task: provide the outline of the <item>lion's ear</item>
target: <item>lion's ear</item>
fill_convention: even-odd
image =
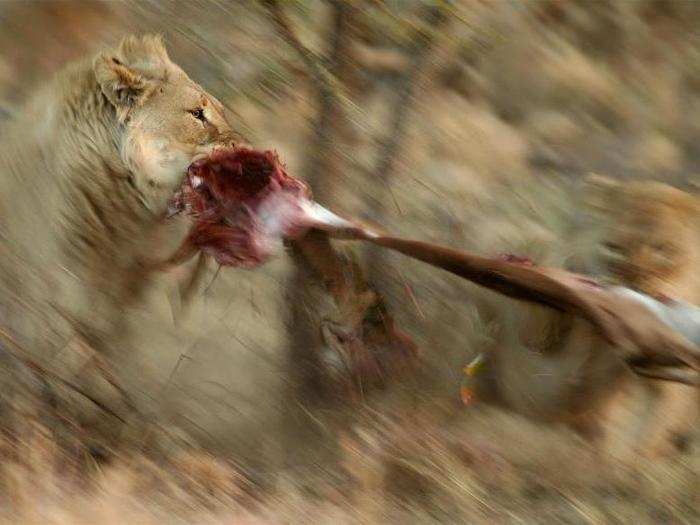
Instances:
[[[154,35],[147,35],[142,37],[129,36],[124,38],[116,49],[99,54],[94,61],[94,73],[101,90],[109,101],[117,110],[122,119],[128,114],[128,110],[143,103],[167,77],[168,69],[171,64],[161,37]]]
[[[124,64],[118,57],[107,54],[101,54],[95,59],[94,66],[95,76],[102,92],[110,102],[119,111],[125,113],[131,108],[140,105],[152,92],[155,88],[155,82],[146,78],[141,74]]]

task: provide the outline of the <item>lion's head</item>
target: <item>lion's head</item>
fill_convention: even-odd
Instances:
[[[116,49],[100,53],[93,62],[95,77],[102,93],[113,107],[120,128],[119,147],[122,160],[131,173],[132,181],[147,208],[154,213],[162,212],[168,199],[178,187],[189,164],[199,156],[208,153],[216,146],[228,146],[233,144],[234,136],[221,103],[192,80],[181,68],[171,61],[161,39],[155,36],[133,37],[125,38]]]

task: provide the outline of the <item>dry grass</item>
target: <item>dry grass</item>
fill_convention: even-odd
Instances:
[[[265,487],[253,483],[234,466],[203,452],[191,450],[157,463],[142,456],[122,456],[101,465],[77,454],[71,456],[55,447],[49,431],[37,425],[23,429],[24,442],[3,442],[1,523],[27,524],[134,523],[309,523],[397,523],[408,519],[410,523],[487,523],[502,522],[601,523],[656,522],[691,523],[699,519],[697,485],[700,480],[698,453],[670,461],[639,464],[634,470],[597,457],[573,437],[555,429],[538,427],[514,416],[488,410],[478,410],[456,421],[453,407],[443,405],[401,416],[388,417],[368,412],[341,440],[342,460],[335,475],[311,471],[301,477],[279,471]]]

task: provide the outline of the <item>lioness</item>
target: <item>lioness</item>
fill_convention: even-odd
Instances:
[[[693,387],[641,378],[630,372],[587,322],[540,307],[514,307],[512,303],[501,305],[504,316],[495,348],[488,354],[484,373],[476,382],[477,391],[486,395],[491,389],[496,400],[512,410],[537,419],[566,423],[595,443],[598,449],[631,458],[637,452],[649,457],[669,454],[687,436],[695,420],[698,407],[698,391]],[[625,286],[664,301],[676,299],[700,305],[700,278],[696,272],[700,261],[700,240],[699,233],[700,203],[696,197],[662,183],[640,182],[620,183],[598,175],[587,178],[584,206],[592,213],[599,249],[595,257],[596,273],[615,284]]]
[[[190,162],[216,147],[232,145],[235,137],[221,103],[188,77],[169,57],[160,36],[130,37],[124,39],[116,48],[99,53],[96,57],[69,65],[38,91],[2,130],[0,152],[0,233],[3,252],[0,264],[1,298],[0,323],[43,362],[56,357],[71,341],[80,340],[99,352],[114,354],[121,331],[123,312],[138,299],[153,274],[153,263],[166,258],[183,239],[185,225],[163,221],[168,201],[180,183]]]

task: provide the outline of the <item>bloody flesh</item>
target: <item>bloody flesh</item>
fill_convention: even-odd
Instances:
[[[189,246],[198,249],[211,256],[221,265],[251,268],[263,263],[279,246],[283,238],[297,235],[305,229],[303,206],[309,202],[310,192],[303,182],[288,175],[274,152],[237,147],[216,150],[210,155],[193,163],[189,168],[182,186],[173,199],[172,206],[174,212],[184,212],[193,218],[193,224],[186,242]]]

